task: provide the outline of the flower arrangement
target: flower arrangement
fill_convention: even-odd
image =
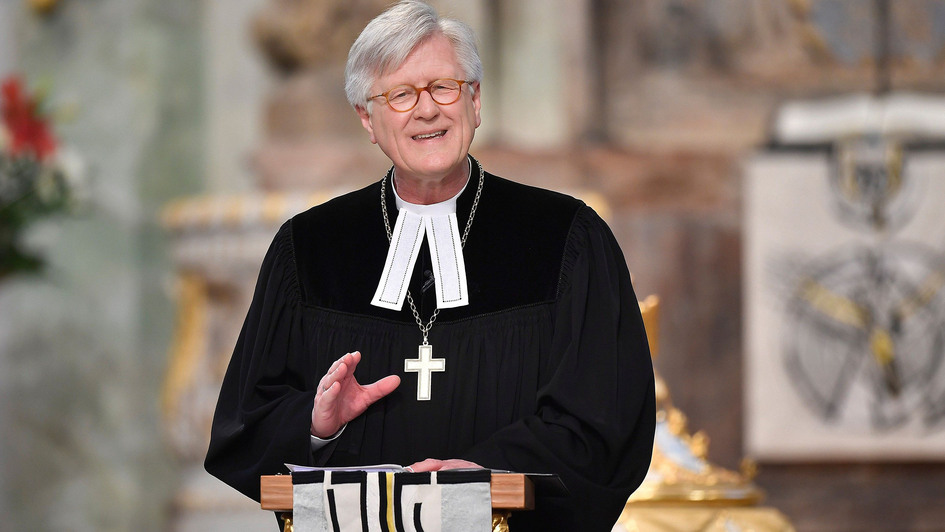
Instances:
[[[21,241],[24,231],[36,221],[71,210],[74,196],[68,178],[59,161],[58,144],[43,108],[42,98],[27,91],[19,77],[8,77],[0,83],[0,279],[19,272],[34,272],[42,269],[43,261],[39,255],[25,247]]]

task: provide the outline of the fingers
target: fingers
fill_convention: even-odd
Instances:
[[[335,361],[330,367],[327,373],[320,380],[316,392],[318,394],[323,393],[336,382],[342,381],[348,376],[353,375],[354,369],[361,360],[361,356],[360,352],[356,351],[355,352],[346,354]]]
[[[440,460],[430,458],[413,464],[405,468],[412,472],[423,472],[456,469],[480,469],[483,467],[470,461],[459,459]]]
[[[344,365],[349,367],[349,369],[353,369],[361,360],[361,355],[359,351],[355,351],[344,355],[332,363],[326,375],[331,374],[341,366]]]
[[[332,408],[340,390],[341,385],[335,381],[322,391],[320,399],[316,402],[318,409],[319,407],[323,412]]]
[[[361,360],[361,353],[357,351],[353,353],[347,353],[343,356],[337,360],[331,363],[331,366],[325,374],[329,375],[339,367],[342,363],[346,365],[355,360],[355,357],[358,362],[362,361]],[[354,362],[354,365],[357,365],[357,362]]]
[[[441,465],[441,469],[480,469],[483,467],[478,464],[470,461],[459,459],[450,459],[444,461]]]
[[[436,471],[440,469],[443,461],[435,459],[429,458],[427,459],[410,465],[406,468],[414,472],[421,472]]]
[[[360,360],[360,353],[355,352],[346,354],[333,362],[328,371],[319,381],[317,385],[312,414],[312,434],[321,437],[335,433],[342,424],[349,420],[341,420],[337,399],[341,394],[345,379],[353,373],[353,369]]]

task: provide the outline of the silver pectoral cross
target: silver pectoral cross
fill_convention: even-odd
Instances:
[[[405,359],[405,372],[418,372],[417,401],[427,401],[431,399],[431,390],[432,372],[445,372],[445,359],[441,358],[437,359],[433,358],[432,345],[427,344],[419,345],[419,355],[417,359]]]

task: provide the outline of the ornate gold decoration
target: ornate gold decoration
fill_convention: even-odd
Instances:
[[[201,276],[193,274],[182,274],[177,281],[178,307],[175,328],[176,330],[170,351],[170,361],[162,389],[161,404],[165,419],[170,419],[176,416],[182,395],[191,382],[205,351],[207,327],[208,301],[206,283]]]
[[[719,467],[707,461],[709,438],[702,430],[691,435],[687,429],[687,419],[683,412],[673,406],[666,382],[656,373],[657,430],[650,468],[641,486],[630,497],[614,529],[632,532],[660,531],[665,532],[697,530],[706,531],[750,530],[788,532],[794,530],[789,522],[775,509],[754,507],[763,497],[762,491],[751,482],[757,467],[750,459],[742,462],[742,474]],[[659,298],[651,295],[640,304],[652,357],[656,358],[659,353]]]
[[[297,212],[322,203],[334,197],[337,194],[327,192],[299,193],[275,193],[220,196],[188,197],[171,202],[162,211],[162,226],[173,231],[189,231],[241,227],[251,223],[278,224],[284,221]]]
[[[713,465],[707,460],[709,437],[702,430],[690,435],[687,429],[687,419],[684,413],[673,406],[668,388],[660,375],[656,372],[657,432],[651,465],[646,478],[640,488],[630,497],[628,504],[654,502],[718,503],[726,505],[752,505],[760,501],[763,493],[746,478],[738,473]],[[659,297],[650,294],[640,305],[652,357],[656,359],[659,353]]]
[[[294,532],[293,518],[291,512],[287,512],[280,514],[280,518],[283,522],[283,532]]]
[[[649,295],[643,301],[639,303],[646,333],[649,348],[652,359],[656,360],[659,350],[659,333],[660,327],[658,311],[660,302],[658,296],[654,295]],[[659,393],[661,390],[661,386],[666,387],[661,379],[657,379],[656,385],[657,395],[657,400],[659,400]]]
[[[614,530],[630,532],[694,532],[794,532],[794,528],[782,514],[773,508],[753,507],[726,508],[688,507],[669,507],[654,506],[635,508],[632,515],[623,515]]]
[[[497,510],[493,510],[492,527],[492,532],[510,532],[508,520],[511,515],[511,511]]]

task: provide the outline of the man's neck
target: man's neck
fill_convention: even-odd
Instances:
[[[394,171],[394,185],[398,196],[406,202],[419,205],[430,205],[449,200],[458,194],[465,186],[469,178],[471,162],[461,163],[456,170],[438,180],[434,179],[428,180],[406,178]]]

